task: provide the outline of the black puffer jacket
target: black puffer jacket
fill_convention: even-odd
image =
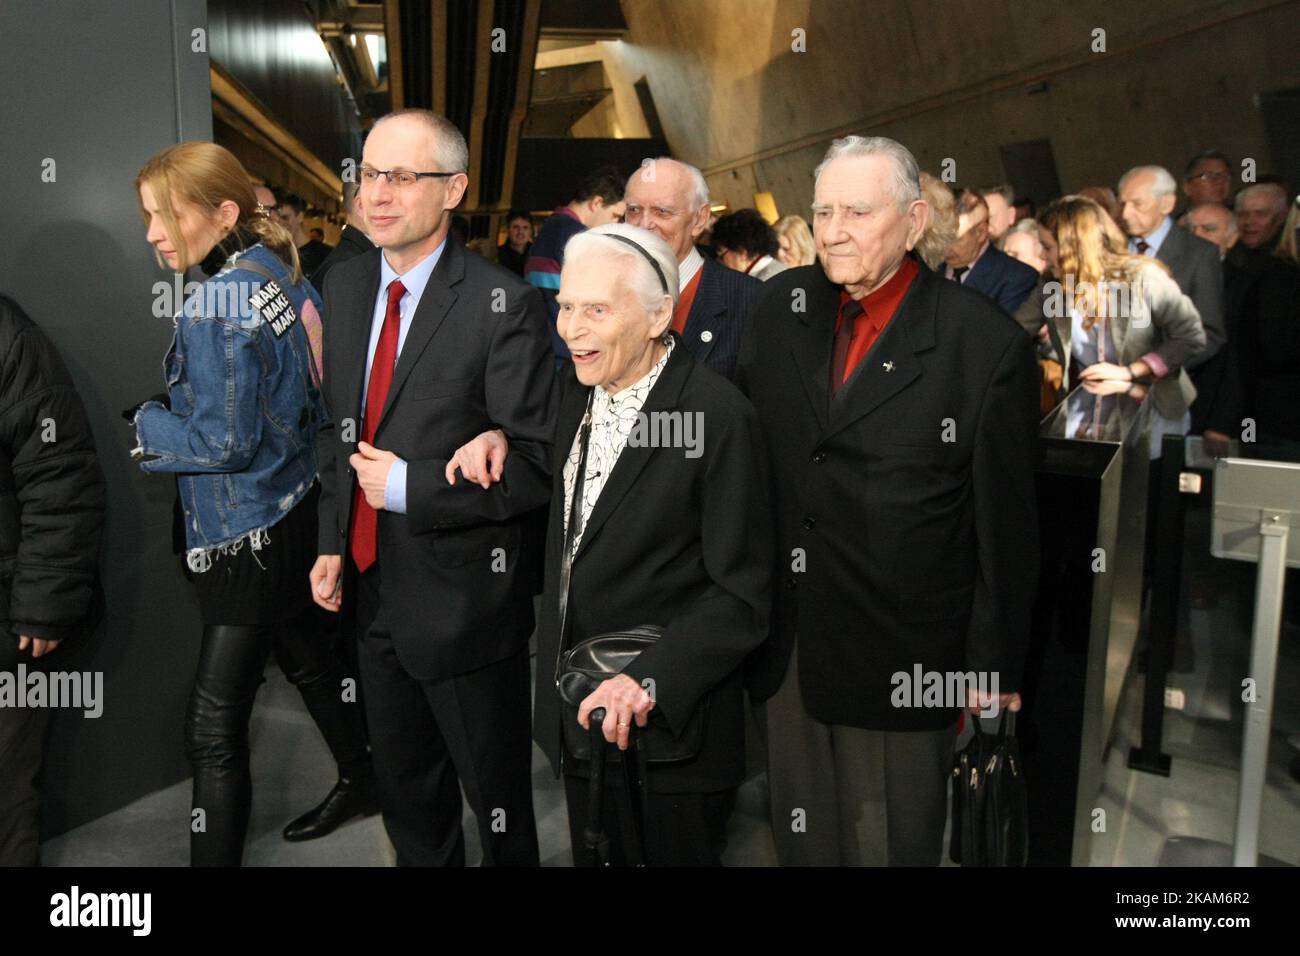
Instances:
[[[18,635],[61,640],[61,654],[95,623],[100,603],[97,570],[105,503],[104,483],[84,407],[54,346],[12,300],[0,295],[0,669],[30,658],[30,650],[18,653]]]

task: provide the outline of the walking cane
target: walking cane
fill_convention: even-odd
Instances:
[[[596,708],[589,714],[589,724],[591,759],[588,793],[588,809],[584,833],[585,846],[594,866],[610,867],[609,838],[603,831],[602,822],[606,745],[601,727],[606,715],[606,708]]]

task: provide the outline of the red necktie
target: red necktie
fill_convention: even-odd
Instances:
[[[841,324],[834,335],[830,386],[832,399],[835,397],[852,371],[848,366],[848,358],[852,341],[857,336],[859,321],[864,315],[863,307],[857,299],[851,299],[843,307]]]
[[[391,384],[396,360],[401,321],[399,303],[406,291],[400,280],[394,280],[388,288],[388,300],[385,318],[372,363],[362,423],[361,440],[372,444]],[[352,514],[351,553],[358,570],[365,573],[377,560],[377,511],[368,503],[358,480],[355,486]]]

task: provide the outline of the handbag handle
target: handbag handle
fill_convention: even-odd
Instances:
[[[997,731],[993,733],[986,733],[981,726],[981,719],[977,713],[972,712],[972,718],[970,722],[973,726],[976,735],[982,738],[989,737],[995,737],[997,742],[1003,742],[1007,737],[1015,735],[1015,713],[1008,708],[1004,708],[999,718]]]

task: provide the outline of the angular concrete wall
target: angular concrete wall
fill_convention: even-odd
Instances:
[[[748,207],[755,191],[772,191],[782,212],[806,212],[811,199],[811,172],[832,137],[859,131],[893,136],[913,148],[924,168],[938,171],[944,158],[954,159],[959,182],[978,185],[1003,179],[1000,144],[1050,139],[1063,190],[1114,181],[1129,164],[1159,162],[1179,172],[1189,156],[1209,146],[1257,160],[1261,172],[1285,160],[1270,155],[1261,114],[1253,98],[1260,92],[1300,86],[1300,2],[1271,0],[1174,0],[1144,4],[1096,2],[1061,4],[1019,0],[713,0],[697,3],[623,0],[630,35],[620,47],[629,74],[646,76],[673,154],[703,168],[717,199]],[[1106,52],[1093,52],[1096,29],[1105,29]],[[1042,80],[1046,91],[1028,96],[1025,87]]]

